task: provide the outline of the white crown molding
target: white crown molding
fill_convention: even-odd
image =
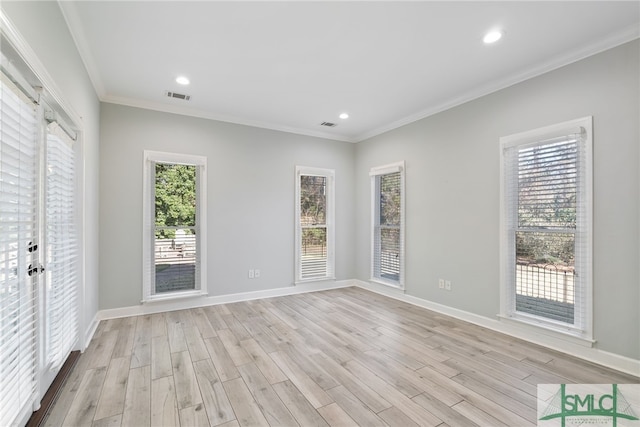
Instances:
[[[281,288],[216,296],[185,298],[176,300],[152,302],[146,303],[139,305],[119,308],[100,310],[96,315],[97,321],[117,318],[150,314],[216,305],[283,296],[341,288],[354,286],[353,280],[342,280],[340,281],[323,281],[307,283]]]
[[[640,360],[634,359],[605,351],[586,345],[576,339],[569,339],[565,336],[560,337],[556,334],[530,326],[525,326],[512,322],[505,322],[497,319],[493,319],[409,295],[400,290],[386,286],[354,279],[352,281],[355,286],[445,315],[536,344],[576,357],[608,367],[623,372],[640,377]]]
[[[58,0],[58,5],[64,18],[70,33],[94,88],[100,100],[107,94],[102,79],[91,50],[86,40],[87,40],[83,27],[82,20],[79,15],[75,2]]]
[[[465,93],[455,98],[438,105],[434,106],[388,124],[364,133],[354,138],[354,142],[361,142],[406,125],[466,103],[506,88],[552,71],[636,39],[640,37],[640,27],[636,25],[631,25],[603,39],[582,48],[563,55],[556,56],[543,63],[516,75],[510,76],[504,79],[494,81]]]
[[[344,135],[337,135],[325,132],[297,128],[280,125],[272,123],[259,122],[241,118],[213,113],[202,110],[175,105],[171,105],[155,102],[122,97],[109,96],[105,96],[100,99],[103,102],[163,112],[230,123],[246,126],[271,130],[319,138],[343,142],[355,143],[357,141],[352,138]]]

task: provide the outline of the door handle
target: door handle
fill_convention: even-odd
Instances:
[[[35,274],[40,274],[44,272],[46,270],[45,269],[42,265],[38,264],[38,265],[34,267],[31,263],[27,269],[27,273],[29,276],[33,276]]]

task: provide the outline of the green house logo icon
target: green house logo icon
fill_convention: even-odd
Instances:
[[[562,427],[566,426],[567,419],[582,424],[587,417],[594,417],[605,418],[610,422],[613,427],[617,427],[618,420],[622,419],[635,421],[639,420],[631,405],[620,391],[617,384],[611,384],[611,394],[607,391],[603,393],[567,393],[566,384],[561,384],[559,389],[553,396],[544,410],[539,420],[543,421],[555,419],[560,419]],[[579,418],[575,421],[573,418]]]

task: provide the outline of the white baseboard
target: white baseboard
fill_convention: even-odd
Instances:
[[[92,339],[97,329],[99,322],[98,311],[94,316],[87,328],[85,332],[84,338],[84,342],[81,343],[80,348],[81,352],[85,351]]]
[[[186,298],[177,300],[153,302],[134,306],[112,309],[100,310],[96,316],[98,321],[102,320],[172,311],[186,309],[252,300],[297,294],[355,286],[353,280],[342,280],[340,281],[325,281],[311,282],[288,287],[241,293],[216,296]]]
[[[567,339],[567,337],[554,336],[546,331],[540,332],[531,327],[489,318],[406,294],[401,290],[373,283],[357,280],[352,280],[355,286],[383,295],[446,315],[511,336],[558,351],[623,372],[640,377],[640,360],[630,358],[601,350],[597,348],[584,345],[576,340]]]

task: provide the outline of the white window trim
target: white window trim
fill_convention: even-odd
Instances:
[[[207,158],[204,156],[144,150],[143,211],[143,303],[172,300],[193,297],[199,297],[208,295],[207,286],[207,175]],[[193,290],[169,292],[158,294],[153,293],[154,281],[153,271],[154,259],[154,217],[155,197],[154,193],[155,181],[155,170],[150,166],[155,162],[175,164],[193,165],[199,167],[199,178],[196,182],[197,206],[196,210],[198,243],[197,258],[196,262],[199,270],[199,288]]]
[[[406,256],[405,245],[405,215],[406,211],[405,206],[406,202],[405,181],[405,161],[399,161],[390,164],[374,167],[370,169],[371,185],[371,216],[370,239],[370,282],[372,282],[403,290],[405,289],[405,260]],[[375,276],[375,265],[374,261],[375,253],[375,237],[378,211],[377,202],[378,197],[377,192],[376,179],[378,176],[400,172],[401,178],[401,213],[400,236],[400,250],[401,254],[399,280],[396,282]]]
[[[593,249],[593,206],[593,120],[591,116],[573,120],[511,135],[500,138],[500,243],[500,312],[497,316],[502,320],[531,325],[562,336],[571,336],[583,341],[588,345],[593,344],[593,265],[592,261]],[[509,239],[507,209],[507,191],[505,183],[506,175],[504,160],[504,150],[514,146],[526,147],[528,145],[534,145],[541,141],[572,133],[582,133],[584,137],[585,171],[584,187],[581,192],[584,196],[586,205],[584,220],[584,225],[581,230],[576,230],[576,239],[581,234],[580,238],[584,240],[587,251],[585,258],[585,265],[580,269],[584,279],[584,287],[579,291],[584,302],[582,309],[584,314],[583,323],[578,329],[564,323],[522,313],[516,313],[510,305],[512,288],[509,274],[514,248]]]
[[[296,166],[295,171],[295,274],[295,284],[327,280],[335,280],[335,177],[335,170],[321,168],[301,166]],[[301,264],[302,256],[301,240],[300,205],[301,197],[300,178],[302,175],[315,176],[323,176],[327,178],[326,190],[327,194],[326,198],[327,206],[326,216],[327,238],[327,275],[323,277],[317,277],[306,279],[302,278]]]

